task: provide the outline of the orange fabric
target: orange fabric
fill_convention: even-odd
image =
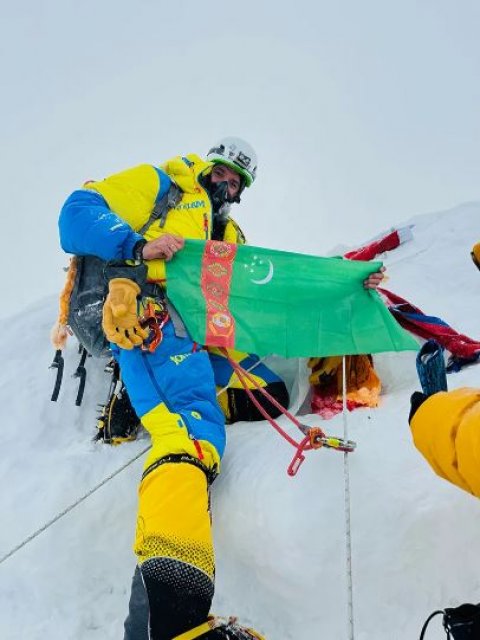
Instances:
[[[67,328],[71,294],[73,289],[77,270],[77,262],[74,256],[70,261],[65,283],[60,295],[59,302],[59,316],[51,331],[51,341],[55,349],[60,350],[64,348],[69,334]]]

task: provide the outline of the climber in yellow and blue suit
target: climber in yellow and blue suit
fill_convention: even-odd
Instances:
[[[109,292],[103,309],[103,327],[122,372],[122,376],[134,408],[152,439],[152,447],[146,461],[140,488],[135,550],[138,559],[137,582],[141,577],[148,595],[149,619],[135,620],[135,602],[131,602],[125,637],[129,639],[171,640],[175,638],[261,638],[255,631],[244,629],[232,622],[218,623],[208,618],[214,587],[214,562],[209,505],[209,485],[218,472],[225,447],[225,420],[259,419],[238,388],[226,394],[221,408],[216,396],[216,387],[235,386],[230,365],[219,353],[209,353],[192,342],[168,301],[168,285],[165,281],[165,262],[183,247],[184,238],[219,239],[229,242],[244,242],[243,234],[229,215],[230,206],[255,179],[257,162],[254,150],[241,139],[226,138],[210,150],[205,161],[195,154],[175,158],[161,166],[143,165],[111,176],[102,181],[87,183],[67,199],[60,214],[59,225],[62,248],[67,252],[78,255],[93,255],[108,261]],[[253,373],[285,406],[289,401],[284,383],[253,355],[234,353],[235,360],[257,365]],[[139,318],[143,312],[154,308],[154,321],[162,325],[163,339],[155,349],[147,349],[151,334]],[[146,277],[137,267],[141,264],[146,266]]]

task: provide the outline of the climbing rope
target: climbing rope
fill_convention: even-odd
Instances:
[[[350,488],[348,451],[345,451],[343,463],[344,471],[344,484],[345,518],[346,562],[347,589],[347,635],[349,640],[354,640],[353,590],[352,565],[351,530],[351,511]],[[346,356],[342,356],[342,402],[343,434],[344,440],[348,441],[347,401],[346,359]]]
[[[139,458],[151,448],[150,444],[118,469],[99,483],[78,499],[33,533],[25,539],[9,552],[0,558],[0,564],[12,556],[18,551],[32,541],[38,536],[76,507],[129,466]]]

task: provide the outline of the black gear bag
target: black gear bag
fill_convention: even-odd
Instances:
[[[443,626],[447,636],[447,640],[480,640],[480,604],[474,604],[466,603],[454,608],[447,608],[433,612],[428,618],[424,624],[420,636],[420,640],[424,639],[425,634],[427,627],[432,619],[438,615],[443,615]]]

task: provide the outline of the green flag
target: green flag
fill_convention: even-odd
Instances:
[[[363,289],[363,280],[381,267],[381,262],[365,262],[319,257],[214,241],[187,240],[184,247],[167,265],[168,296],[180,314],[193,340],[201,344],[234,348],[261,356],[275,354],[285,357],[306,357],[360,354],[418,349],[418,344],[394,319],[375,291]]]

